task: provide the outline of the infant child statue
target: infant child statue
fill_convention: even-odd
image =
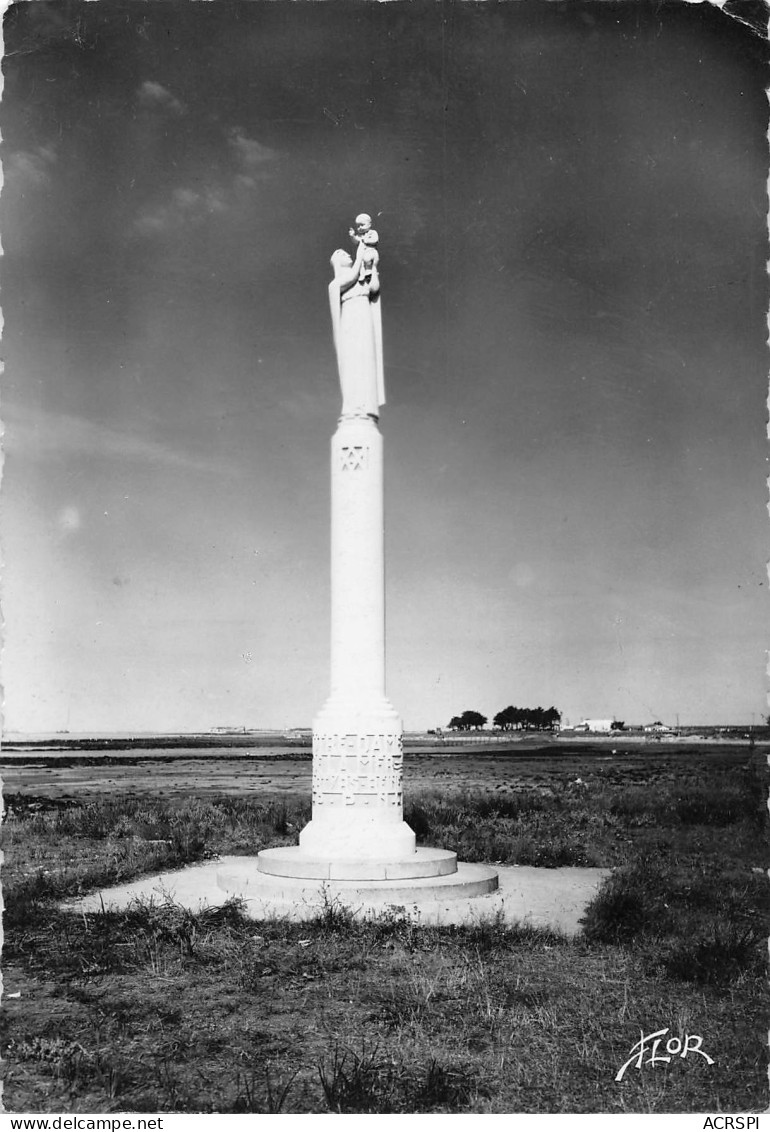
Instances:
[[[355,219],[355,227],[349,229],[349,235],[359,246],[361,250],[360,259],[360,266],[359,283],[371,284],[374,276],[376,290],[377,270],[379,259],[379,253],[377,249],[379,238],[377,231],[372,228],[372,218],[367,214],[359,214]]]

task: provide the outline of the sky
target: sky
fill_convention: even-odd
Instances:
[[[3,468],[2,511],[5,730],[167,731],[308,726],[329,693],[329,443],[341,408],[328,309],[329,259],[359,211],[371,212],[379,232],[387,403],[380,420],[386,451],[387,692],[408,729],[441,726],[461,711],[556,705],[566,721],[613,716],[628,722],[747,723],[767,712],[767,49],[763,36],[714,5],[570,0],[357,2],[35,1],[5,11],[2,107]]]

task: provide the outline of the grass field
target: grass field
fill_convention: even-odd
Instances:
[[[4,1009],[5,1107],[16,1112],[621,1112],[764,1111],[767,1106],[767,769],[764,754],[725,747],[642,750],[610,758],[606,749],[409,757],[405,770],[406,816],[421,843],[454,848],[467,861],[611,866],[616,870],[587,911],[584,934],[573,940],[492,921],[465,929],[415,927],[396,909],[378,921],[354,922],[346,908],[332,899],[315,922],[248,921],[235,903],[198,915],[169,904],[139,903],[126,911],[77,916],[58,911],[59,899],[224,853],[252,853],[270,844],[293,843],[310,814],[306,795],[278,783],[247,795],[229,790],[202,796],[181,774],[168,796],[104,785],[108,772],[88,767],[93,782],[77,802],[6,773],[4,993]],[[698,1035],[713,1065],[697,1052],[617,1074],[641,1036],[669,1027],[664,1039]]]

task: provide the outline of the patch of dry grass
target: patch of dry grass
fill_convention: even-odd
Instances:
[[[248,851],[294,838],[309,814],[306,802],[222,798],[173,804],[116,798],[58,810],[30,809],[18,798],[4,826],[6,924],[5,991],[22,997],[4,1000],[5,1105],[12,1112],[630,1112],[755,1111],[767,1107],[766,1026],[768,999],[762,938],[767,935],[766,881],[755,870],[766,864],[763,766],[723,757],[700,768],[686,763],[688,807],[681,803],[683,784],[667,763],[642,784],[616,764],[585,762],[579,777],[554,760],[554,775],[539,788],[530,779],[505,791],[421,796],[412,805],[424,839],[436,844],[463,835],[469,856],[519,853],[527,841],[546,860],[557,834],[572,854],[580,844],[598,861],[620,866],[588,909],[585,935],[572,940],[530,928],[509,928],[499,917],[471,928],[418,927],[397,910],[362,923],[335,899],[310,923],[246,920],[237,902],[197,915],[170,903],[139,902],[123,912],[75,915],[58,911],[59,898],[218,852]],[[699,1034],[714,1064],[697,1057],[627,1072],[620,1084],[613,1079],[640,1035],[668,1026],[672,1035]],[[707,804],[729,785],[725,806]]]

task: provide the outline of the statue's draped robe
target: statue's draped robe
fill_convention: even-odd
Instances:
[[[333,333],[342,393],[342,416],[379,416],[379,407],[385,403],[382,340],[381,310],[379,296],[370,296],[366,284],[356,283],[342,294],[339,282],[336,278],[329,286]]]

